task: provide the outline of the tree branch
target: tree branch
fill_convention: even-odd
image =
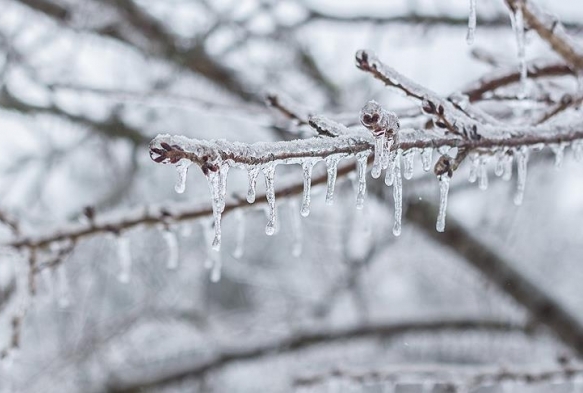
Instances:
[[[163,369],[125,370],[111,376],[107,385],[107,393],[122,393],[139,392],[149,388],[153,388],[180,381],[186,378],[197,378],[236,362],[249,361],[264,357],[299,351],[306,348],[318,345],[358,339],[385,339],[408,333],[421,333],[443,331],[450,332],[473,331],[504,332],[525,332],[525,327],[504,321],[460,319],[456,320],[422,321],[395,323],[379,323],[325,331],[316,331],[302,332],[270,342],[220,350],[206,358],[195,356],[189,359],[182,359],[176,364],[168,364]]]
[[[501,290],[509,295],[516,301],[528,310],[533,320],[538,324],[547,326],[561,340],[578,355],[583,357],[583,324],[547,293],[513,267],[512,263],[471,234],[450,216],[448,217],[447,230],[442,233],[436,232],[434,219],[437,215],[437,210],[430,202],[413,200],[409,206],[406,215],[407,219],[415,224],[432,239],[450,249],[465,259],[468,263],[486,276]]]

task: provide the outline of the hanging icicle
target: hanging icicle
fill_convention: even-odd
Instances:
[[[333,205],[335,186],[337,175],[337,168],[340,157],[338,156],[332,155],[326,158],[327,174],[327,185],[326,198],[325,200],[327,205]]]
[[[386,136],[384,132],[374,136],[375,145],[374,156],[374,160],[373,165],[371,171],[371,175],[374,179],[379,178],[382,170],[382,164],[384,160],[386,140]]]
[[[525,186],[526,188],[527,169],[529,150],[527,146],[523,146],[516,150],[517,170],[517,190],[514,199],[514,203],[518,206],[522,204],[524,196]]]
[[[519,60],[521,91],[518,96],[523,99],[526,95],[527,69],[525,50],[525,30],[524,17],[521,2],[524,0],[519,0],[515,2],[516,10],[510,10],[510,16],[517,44],[518,62]]]
[[[356,157],[357,161],[358,181],[358,189],[356,201],[356,208],[361,210],[364,206],[364,203],[366,191],[366,178],[367,162],[369,154],[370,154],[368,150],[363,152],[357,153]]]
[[[179,250],[178,241],[175,233],[169,228],[165,228],[162,233],[164,239],[166,243],[167,250],[167,254],[166,265],[168,269],[175,269],[178,267],[179,259]]]
[[[302,203],[300,211],[301,216],[306,217],[310,214],[311,190],[312,173],[314,165],[318,161],[314,160],[305,160],[302,165],[303,177],[303,192]]]
[[[415,153],[414,149],[412,149],[405,152],[403,152],[402,156],[404,169],[403,170],[403,177],[408,180],[412,179],[414,171],[414,161]]]
[[[578,162],[581,162],[583,158],[583,141],[577,140],[572,143],[571,147],[573,151],[575,160]]]
[[[466,39],[468,45],[472,45],[474,41],[475,36],[476,22],[477,19],[476,0],[470,0],[470,8],[468,22],[468,27]]]
[[[178,178],[177,182],[175,186],[175,191],[178,193],[184,193],[186,186],[186,182],[188,170],[192,163],[189,159],[181,159],[175,166],[178,173]]]
[[[479,182],[479,189],[482,190],[487,190],[488,186],[488,176],[487,165],[487,161],[486,157],[480,157],[479,162],[478,176]]]
[[[564,156],[564,152],[565,148],[568,145],[565,143],[560,143],[558,144],[553,144],[549,145],[549,146],[555,155],[555,158],[554,165],[556,169],[560,169],[562,166]]]
[[[498,150],[495,155],[495,175],[499,177],[503,175],[504,173],[504,165],[506,158],[506,151],[507,150],[503,149],[502,150]]]
[[[444,175],[439,176],[440,196],[439,211],[436,226],[436,230],[439,232],[444,232],[445,228],[445,224],[447,205],[448,196],[450,181],[450,177],[446,174],[442,174]]]
[[[221,228],[221,222],[222,212],[224,208],[226,193],[226,185],[222,184],[226,182],[226,176],[223,172],[225,167],[221,165],[218,171],[208,171],[206,175],[211,195],[212,206],[214,222],[214,237],[212,244],[213,249],[220,250],[221,240],[222,235]]]
[[[277,217],[275,195],[274,181],[276,164],[272,163],[269,163],[262,168],[264,174],[266,187],[266,197],[268,204],[268,221],[265,230],[266,234],[270,236],[275,233]]]
[[[431,170],[432,158],[433,153],[433,149],[429,147],[430,148],[424,148],[421,153],[422,166],[424,171],[427,172]]]
[[[401,165],[401,154],[399,151],[395,160],[394,169],[394,182],[393,187],[394,209],[394,221],[393,232],[394,236],[399,236],[401,233],[402,209],[402,188]]]
[[[246,223],[244,211],[241,209],[236,209],[234,212],[236,223],[236,245],[232,255],[235,259],[239,259],[243,256],[244,252]]]
[[[396,150],[392,150],[388,155],[387,165],[386,169],[385,178],[385,184],[388,186],[392,186],[394,181],[394,168],[397,157],[397,152]]]
[[[470,154],[469,158],[470,162],[470,168],[469,177],[468,179],[470,183],[475,183],[478,177],[479,156],[476,154]]]
[[[248,169],[248,186],[247,199],[248,203],[254,203],[256,196],[256,183],[259,171],[259,167],[255,166],[253,166]]]
[[[505,182],[511,180],[513,172],[513,155],[509,154],[506,154],[504,158],[504,166],[502,178]]]

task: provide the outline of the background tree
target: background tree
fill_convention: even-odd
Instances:
[[[2,257],[0,264],[0,390],[8,392],[62,391],[301,391],[470,390],[563,391],[581,383],[583,344],[580,251],[581,187],[576,160],[583,154],[580,76],[583,54],[577,41],[582,13],[574,4],[525,0],[357,2],[353,4],[322,1],[112,1],[3,0],[0,18],[1,77],[0,138],[5,151],[0,159],[0,210]]]

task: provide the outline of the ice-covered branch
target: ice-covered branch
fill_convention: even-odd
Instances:
[[[251,361],[264,357],[295,352],[317,345],[334,343],[357,339],[384,339],[408,333],[485,331],[490,332],[526,332],[526,327],[505,321],[487,320],[459,319],[457,320],[420,321],[407,322],[377,323],[339,329],[301,332],[270,342],[245,345],[240,347],[220,349],[206,357],[194,356],[189,359],[180,359],[179,363],[175,364],[171,361],[165,362],[164,366],[154,366],[139,370],[125,370],[117,372],[110,377],[106,390],[110,393],[126,393],[138,391],[148,388],[160,387],[189,378],[198,378],[236,362]]]
[[[561,365],[542,367],[518,367],[484,366],[462,367],[429,364],[431,365],[395,366],[387,368],[361,371],[350,369],[337,368],[330,371],[298,378],[294,382],[295,387],[309,387],[322,384],[334,379],[354,382],[359,384],[368,383],[385,383],[392,386],[403,384],[409,385],[416,384],[424,386],[431,385],[440,385],[450,387],[448,391],[463,392],[473,391],[481,387],[503,384],[510,382],[529,385],[549,383],[566,383],[578,380],[583,376],[583,366],[579,364],[573,365]]]
[[[572,67],[576,70],[583,70],[583,52],[567,34],[562,25],[557,19],[541,11],[534,2],[523,0],[506,0],[509,7],[516,17],[523,18],[527,25],[538,33],[539,36],[544,40]],[[518,32],[520,35],[524,32]]]

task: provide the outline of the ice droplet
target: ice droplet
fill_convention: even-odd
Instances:
[[[302,203],[300,211],[301,216],[306,217],[310,214],[311,191],[312,171],[316,161],[314,160],[305,160],[302,165],[303,177],[303,190]]]
[[[478,177],[479,156],[476,154],[471,154],[469,158],[470,162],[470,168],[469,177],[468,179],[470,183],[475,183]]]
[[[436,230],[439,232],[444,232],[445,228],[445,224],[447,205],[448,196],[450,181],[450,177],[446,174],[444,174],[439,177],[440,195],[439,211],[436,226]]]
[[[117,238],[117,250],[120,267],[120,271],[118,275],[118,280],[122,283],[128,283],[130,280],[132,261],[130,246],[130,241],[127,236],[119,235]]]
[[[402,155],[404,167],[403,173],[403,177],[408,180],[412,179],[414,170],[414,163],[415,151],[412,149],[402,153],[404,154]]]
[[[387,169],[386,167],[385,180],[385,184],[388,186],[392,186],[392,185],[394,181],[394,168],[397,157],[397,150],[393,150],[388,154]]]
[[[554,165],[556,169],[560,169],[562,166],[564,156],[564,152],[565,148],[568,145],[565,143],[560,143],[558,144],[551,144],[550,147],[554,154],[555,154],[555,158]]]
[[[302,221],[300,215],[297,214],[297,204],[293,199],[290,203],[290,212],[292,224],[292,240],[293,238],[292,255],[297,258],[301,256],[303,249],[303,244]]]
[[[327,172],[327,185],[326,198],[325,200],[327,205],[333,205],[335,185],[337,176],[337,169],[338,163],[340,159],[338,156],[331,155],[326,158]]]
[[[433,149],[431,148],[424,148],[421,153],[422,166],[424,171],[426,172],[430,171],[432,162]]]
[[[239,259],[243,256],[244,252],[245,234],[246,225],[244,212],[240,209],[236,209],[234,213],[236,221],[237,230],[236,237],[236,245],[232,255],[235,259]]]
[[[255,166],[248,168],[248,186],[247,199],[248,203],[254,203],[256,195],[256,183],[259,171],[259,167]]]
[[[168,269],[175,269],[178,267],[179,257],[179,250],[177,236],[170,228],[165,228],[162,233],[164,239],[166,243],[167,251],[167,259],[166,261]]]
[[[476,12],[476,0],[470,0],[470,8],[468,22],[468,27],[466,39],[468,45],[472,45],[474,41],[476,25],[476,21],[477,17]]]
[[[487,161],[486,157],[480,157],[479,162],[479,172],[478,176],[479,180],[479,189],[483,190],[487,190],[488,186],[488,178],[487,165]]]
[[[516,193],[514,197],[514,203],[518,206],[522,204],[524,196],[525,186],[526,186],[527,168],[529,152],[528,147],[522,146],[515,152],[516,156],[517,164],[517,189]]]
[[[266,187],[266,197],[268,204],[268,221],[266,225],[265,231],[267,235],[271,236],[275,233],[275,229],[277,217],[276,209],[275,196],[274,180],[275,174],[275,169],[276,165],[273,163],[265,165],[262,169],[264,174]]]
[[[402,207],[402,188],[401,165],[401,158],[399,152],[395,161],[394,168],[394,182],[393,187],[394,209],[394,221],[393,232],[394,236],[399,236],[401,233]]]
[[[361,210],[364,206],[364,202],[366,191],[366,178],[367,162],[369,154],[369,150],[363,152],[357,153],[356,157],[357,161],[358,181],[358,189],[356,201],[356,208]]]
[[[175,191],[178,193],[184,193],[186,186],[186,182],[188,170],[192,163],[189,159],[181,159],[175,166],[178,173],[178,179],[175,186]]]

